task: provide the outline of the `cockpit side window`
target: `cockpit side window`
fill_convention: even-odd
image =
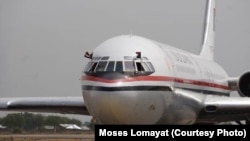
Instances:
[[[150,72],[150,70],[146,63],[147,62],[143,62],[141,63],[145,71],[146,72]]]
[[[148,67],[149,67],[151,72],[155,72],[155,70],[151,62],[147,62]]]
[[[135,70],[135,66],[133,61],[126,61],[124,62],[125,68],[125,72],[134,72]]]
[[[88,71],[93,72],[94,72],[95,69],[97,65],[97,62],[94,62],[90,70]]]
[[[94,62],[89,62],[86,66],[84,70],[84,72],[89,72],[90,69],[93,63]]]
[[[96,68],[96,72],[103,72],[105,69],[107,64],[106,60],[105,62],[99,62],[98,66]]]
[[[136,65],[137,71],[145,71],[145,70],[142,65],[141,62],[136,62]]]
[[[118,72],[123,72],[123,65],[122,61],[117,61],[116,63],[116,67],[115,71]]]

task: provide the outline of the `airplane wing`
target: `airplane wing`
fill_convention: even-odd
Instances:
[[[232,77],[227,79],[229,87],[230,92],[231,91],[238,91],[238,94],[242,97],[233,97],[217,96],[207,95],[204,99],[202,104],[203,106],[198,121],[206,122],[211,121],[218,122],[223,121],[221,122],[228,121],[234,121],[245,120],[250,121],[250,71],[248,71],[244,73],[239,77]]]
[[[235,97],[215,96],[209,95],[207,96],[206,96],[203,102],[203,107],[200,114],[198,118],[198,122],[222,122],[233,121],[246,120],[250,120],[250,98],[246,97]]]
[[[30,112],[41,112],[52,113],[71,114],[76,114],[89,115],[89,113],[87,110],[86,106],[82,97],[28,97],[18,98],[14,97],[12,98],[0,98],[0,110],[3,111],[20,111],[25,112],[23,111]]]

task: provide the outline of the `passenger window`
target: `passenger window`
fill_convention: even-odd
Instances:
[[[140,62],[136,62],[137,71],[144,71],[144,69],[141,63]]]
[[[121,61],[117,61],[116,63],[116,67],[115,71],[118,72],[123,72],[123,65]]]
[[[135,70],[134,62],[132,61],[125,61],[124,64],[125,62],[124,66],[125,64],[125,71],[134,72]]]
[[[107,72],[111,72],[114,71],[114,64],[115,62],[114,61],[110,61],[108,65],[106,70]]]
[[[105,70],[107,63],[108,62],[99,62],[98,66],[96,68],[96,72],[103,72]]]

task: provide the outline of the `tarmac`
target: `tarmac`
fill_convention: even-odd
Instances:
[[[6,135],[0,135],[0,141],[94,141],[94,134],[8,134]]]

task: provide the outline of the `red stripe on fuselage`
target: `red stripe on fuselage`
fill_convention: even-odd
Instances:
[[[208,87],[224,89],[224,90],[228,90],[228,86],[214,83],[201,81],[195,80],[186,79],[173,77],[161,76],[141,76],[131,77],[119,79],[113,79],[115,80],[108,79],[92,76],[82,76],[82,80],[94,81],[106,83],[110,83],[125,82],[145,81],[162,81],[173,82],[186,84],[190,84],[200,86],[204,86]]]

